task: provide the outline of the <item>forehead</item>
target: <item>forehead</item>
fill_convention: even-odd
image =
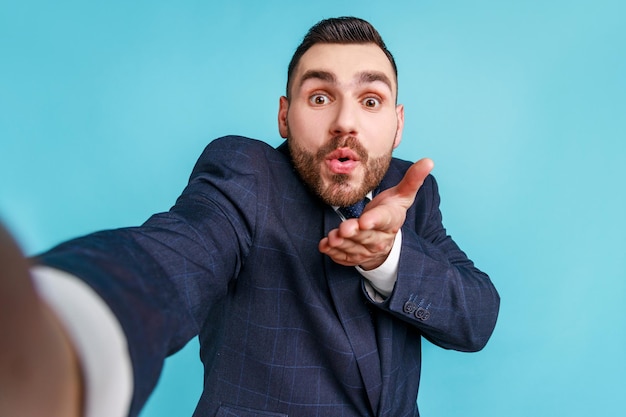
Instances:
[[[315,44],[302,56],[295,70],[293,86],[297,86],[303,75],[309,71],[320,70],[332,73],[341,81],[349,81],[360,74],[371,72],[383,72],[392,82],[392,93],[396,94],[396,77],[390,61],[381,48],[371,42],[366,44]]]

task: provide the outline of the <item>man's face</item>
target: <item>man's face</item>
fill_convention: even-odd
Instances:
[[[290,89],[290,98],[281,97],[278,117],[280,135],[287,139],[295,166],[304,181],[328,204],[338,206],[350,205],[361,199],[371,190],[377,186],[387,170],[391,159],[392,150],[399,145],[404,121],[403,106],[395,104],[397,91],[395,76],[391,64],[382,50],[374,44],[315,44],[303,55],[294,72]]]

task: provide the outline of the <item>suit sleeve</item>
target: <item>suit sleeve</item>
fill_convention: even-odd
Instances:
[[[67,242],[38,257],[40,263],[68,272],[86,281],[108,305],[119,321],[127,338],[135,383],[130,415],[137,415],[156,384],[165,358],[179,350],[192,338],[197,335],[212,309],[222,303],[245,258],[250,245],[255,213],[255,182],[257,177],[250,159],[255,157],[239,150],[236,141],[223,141],[217,140],[208,146],[196,165],[187,187],[170,211],[153,216],[141,226],[100,232]],[[245,172],[234,172],[232,167],[237,167]]]
[[[499,296],[489,277],[477,268],[446,232],[442,224],[442,217],[439,207],[439,196],[436,182],[433,177],[429,176],[420,190],[415,202],[415,210],[410,212],[402,229],[403,238],[397,279],[394,290],[384,305],[392,314],[414,326],[427,339],[440,347],[462,351],[478,351],[485,346],[494,329],[499,309]]]

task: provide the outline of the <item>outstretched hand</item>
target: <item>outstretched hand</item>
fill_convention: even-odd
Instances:
[[[329,232],[328,236],[322,239],[319,244],[319,250],[330,257],[337,263],[348,266],[359,266],[367,271],[378,267],[385,261],[391,250],[395,237],[405,220],[407,211],[414,201],[416,195],[434,165],[432,160],[425,158],[416,162],[408,169],[403,178],[397,185],[378,194],[365,208],[361,216],[357,219],[349,219],[341,223],[339,227]]]
[[[39,300],[29,276],[28,265],[15,242],[6,230],[0,224],[0,416],[12,416],[35,417],[43,416],[60,417],[79,417],[82,411],[82,393],[80,368],[72,347],[64,331],[53,313]]]

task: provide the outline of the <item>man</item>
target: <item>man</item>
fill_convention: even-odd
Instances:
[[[289,65],[286,97],[281,97],[277,125],[286,142],[275,149],[259,141],[238,137],[221,138],[209,144],[195,166],[188,185],[170,211],[153,216],[142,227],[105,231],[67,242],[38,257],[38,266],[31,269],[40,291],[62,319],[62,328],[48,311],[29,314],[32,325],[47,329],[41,343],[55,344],[62,362],[57,385],[63,416],[84,408],[94,416],[105,406],[93,405],[114,386],[132,381],[115,402],[125,406],[124,395],[131,395],[129,415],[137,415],[155,385],[164,360],[198,334],[205,371],[204,388],[194,416],[417,416],[421,336],[444,348],[471,351],[482,349],[494,329],[500,297],[486,275],[477,269],[446,233],[442,225],[437,188],[428,158],[413,164],[391,157],[402,137],[404,111],[397,103],[397,73],[395,62],[376,30],[368,23],[355,17],[322,20],[308,32]],[[25,295],[14,311],[38,304],[25,276],[25,267],[17,260],[8,280]],[[20,358],[27,355],[16,347],[20,340],[5,342],[4,350]],[[87,300],[88,313],[67,312],[78,300]],[[46,386],[38,378],[27,379],[13,389],[20,398],[19,386]],[[101,311],[91,323],[77,325],[92,309]],[[115,377],[94,378],[119,366]],[[17,258],[9,242],[5,259]],[[102,344],[111,347],[92,359]],[[59,296],[56,287],[72,288]],[[102,343],[92,341],[106,331]],[[77,295],[65,303],[68,293]],[[81,372],[74,351],[80,359]]]

